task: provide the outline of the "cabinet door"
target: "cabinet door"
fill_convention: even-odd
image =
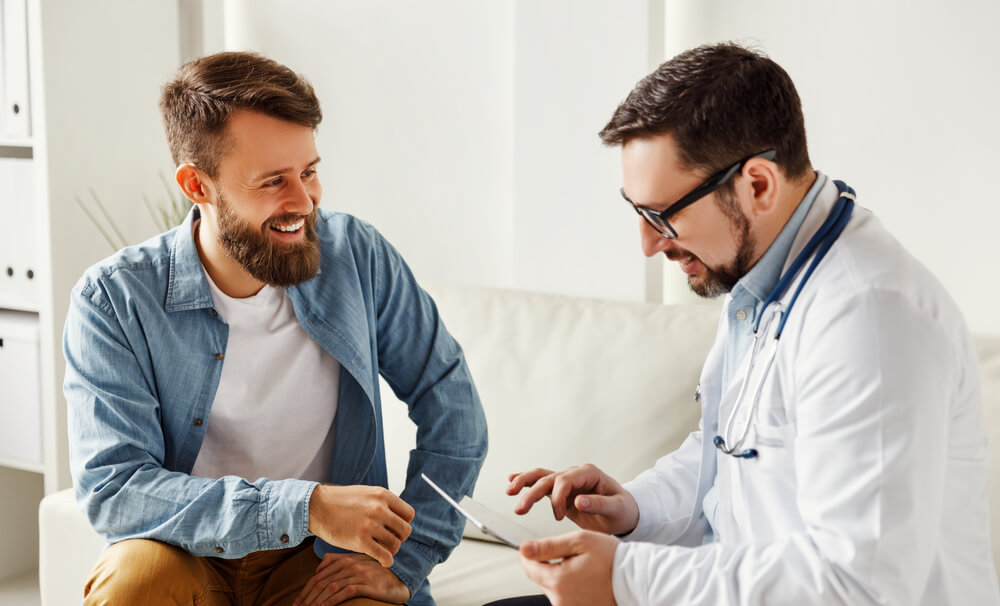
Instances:
[[[42,462],[42,452],[39,373],[38,316],[32,313],[0,311],[0,458],[37,464]]]
[[[37,198],[34,194],[34,161],[29,159],[0,158],[0,305],[5,303],[28,309],[39,309],[40,282],[38,256],[41,218]]]
[[[0,138],[11,140],[25,140],[31,137],[30,116],[29,83],[26,0],[0,0],[2,4],[2,16],[3,93],[3,105],[0,109]]]

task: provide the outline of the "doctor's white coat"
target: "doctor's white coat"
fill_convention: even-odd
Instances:
[[[1000,606],[1000,593],[989,542],[987,491],[987,443],[975,350],[961,314],[938,281],[896,241],[870,212],[857,205],[849,224],[807,282],[788,319],[770,371],[760,382],[776,320],[797,284],[788,289],[785,300],[765,310],[754,370],[726,441],[731,445],[741,434],[758,384],[761,392],[743,448],[756,448],[760,456],[742,460],[721,454],[711,441],[729,421],[749,357],[728,386],[719,384],[727,329],[725,312],[701,376],[702,424],[678,449],[625,485],[640,505],[639,525],[615,551],[613,589],[618,605],[843,605]],[[788,257],[794,259],[828,215],[836,200],[837,188],[829,179],[810,210]],[[720,503],[715,530],[722,540],[702,546],[706,524],[701,501],[717,476]]]

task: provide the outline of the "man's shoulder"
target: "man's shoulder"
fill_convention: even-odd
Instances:
[[[880,304],[890,309],[900,306],[908,306],[928,323],[941,324],[950,328],[965,324],[960,311],[944,285],[930,270],[884,227],[877,217],[868,210],[859,208],[857,218],[842,236],[843,244],[830,249],[832,262],[826,270],[826,279],[821,279],[817,298],[834,311],[840,307],[861,309],[863,303]]]
[[[323,246],[328,245],[344,244],[355,246],[373,242],[382,237],[377,230],[368,222],[348,213],[318,208],[317,233]]]
[[[74,290],[81,292],[86,296],[95,290],[118,289],[126,289],[139,283],[149,286],[166,283],[170,265],[172,246],[177,230],[182,228],[178,227],[155,236],[139,244],[126,247],[90,266],[81,277]]]

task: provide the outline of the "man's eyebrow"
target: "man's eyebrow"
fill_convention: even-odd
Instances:
[[[285,167],[279,169],[271,170],[260,174],[253,177],[252,181],[258,181],[263,180],[297,170],[295,167]],[[321,158],[318,156],[306,166],[307,169],[313,167],[321,161]]]

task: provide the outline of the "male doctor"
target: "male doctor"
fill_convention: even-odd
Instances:
[[[522,545],[523,568],[556,606],[682,604],[998,605],[1000,594],[988,537],[987,445],[975,352],[961,314],[939,282],[895,240],[848,186],[811,168],[800,101],[788,74],[770,59],[732,43],[695,48],[670,60],[638,84],[600,134],[605,144],[621,146],[624,199],[638,214],[642,248],[647,257],[660,253],[679,264],[692,290],[705,298],[726,294],[715,343],[705,363],[696,396],[702,408],[701,428],[651,469],[623,485],[590,464],[557,472],[539,469],[512,475],[508,493],[522,495],[515,510],[522,514],[547,495],[557,518],[568,517],[585,530]],[[548,603],[540,597],[509,601],[524,604]]]

